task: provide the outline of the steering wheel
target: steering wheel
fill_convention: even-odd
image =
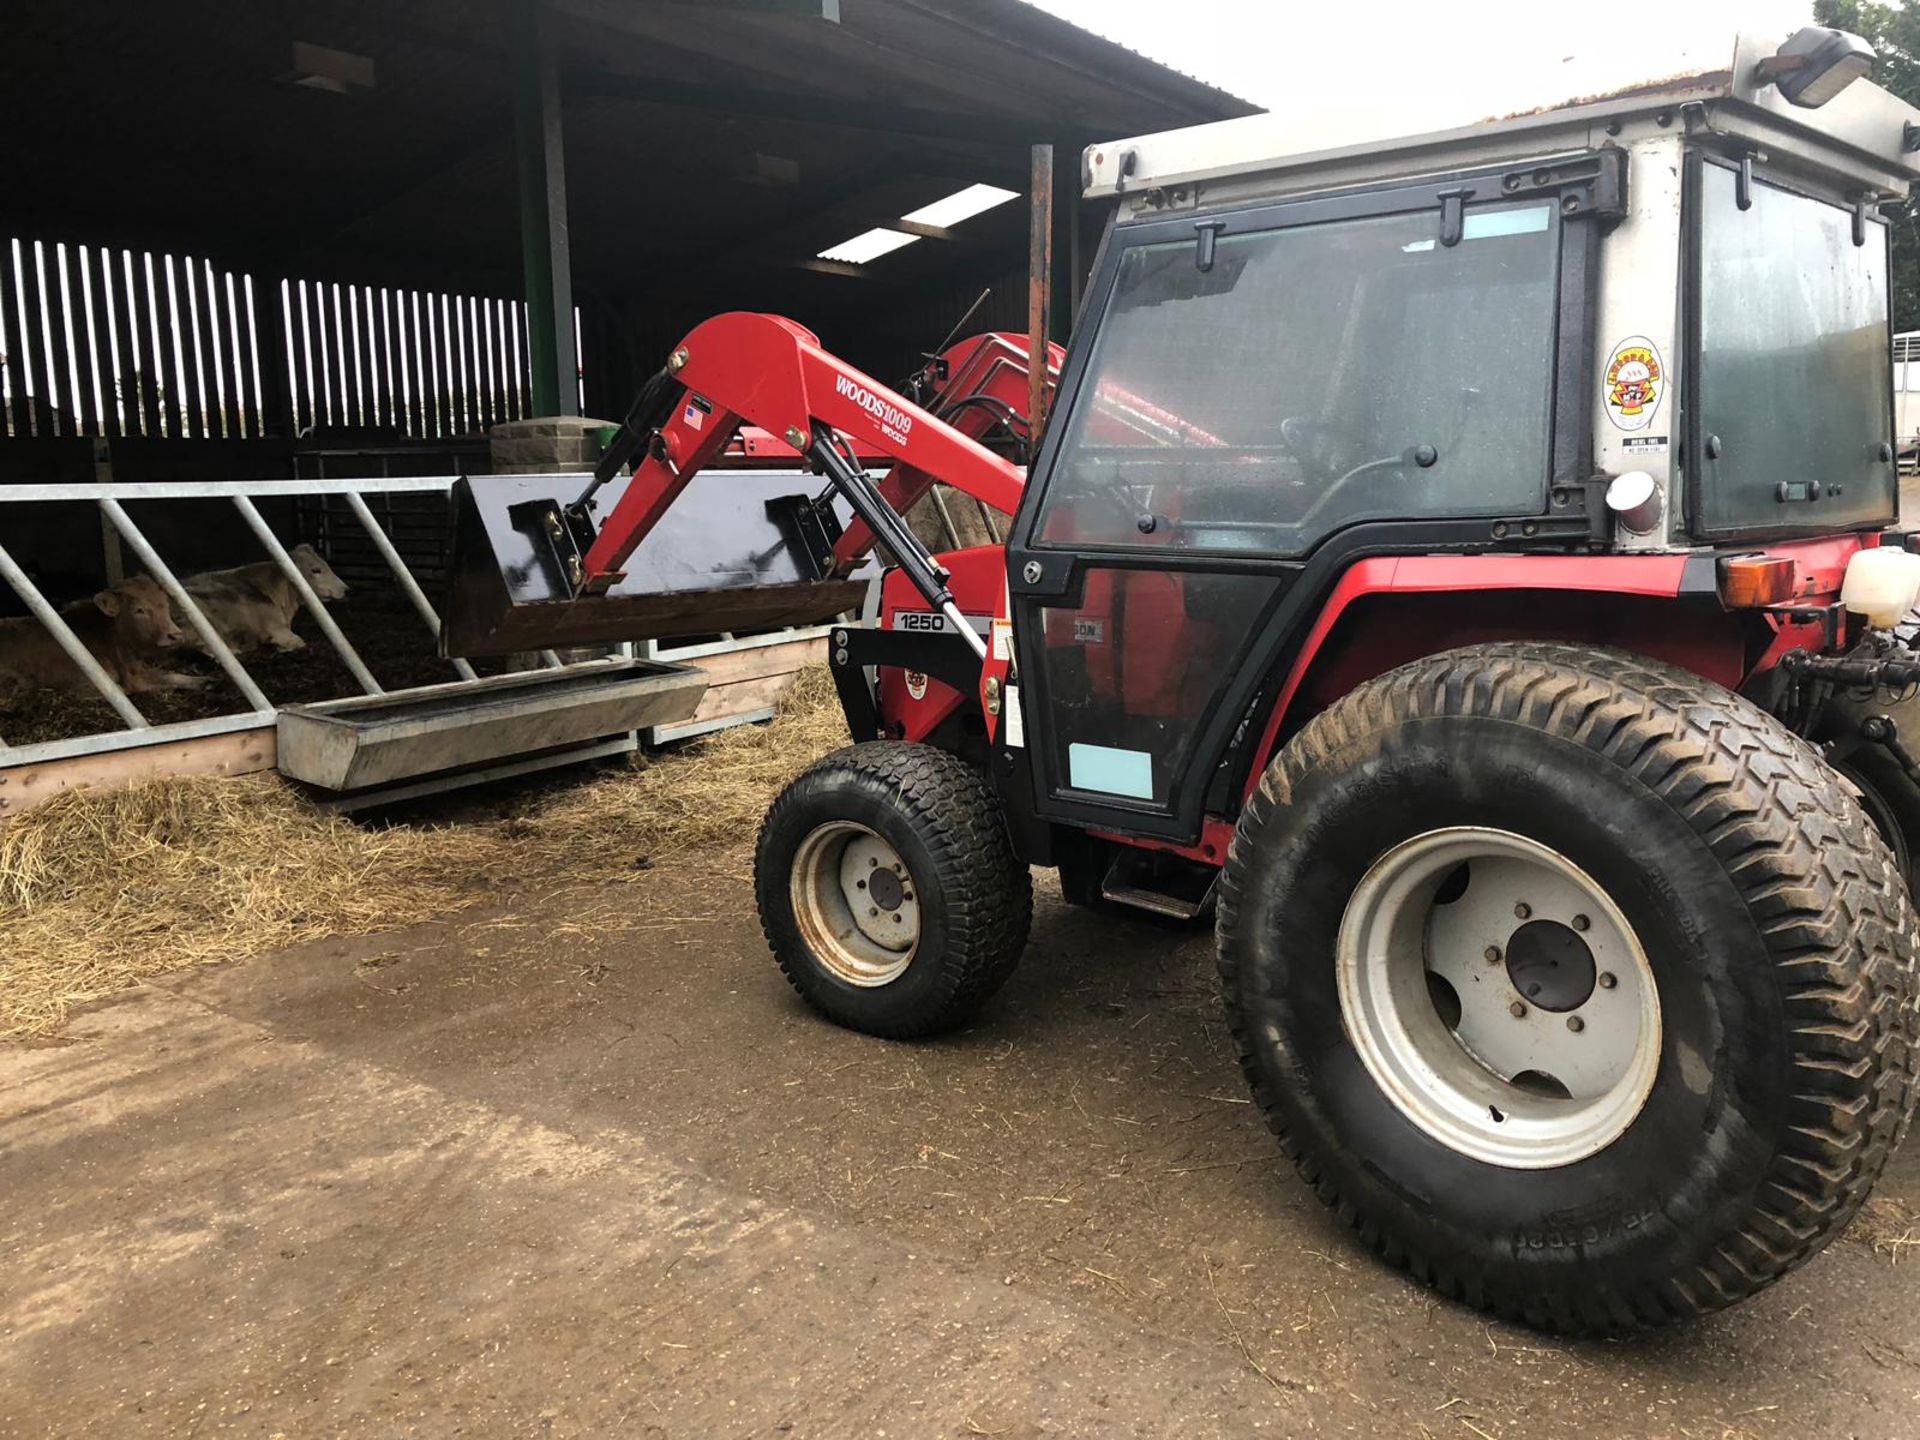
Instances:
[[[1320,422],[1300,417],[1289,417],[1282,420],[1279,429],[1280,439],[1308,473],[1307,479],[1330,480],[1341,474],[1347,467],[1336,453],[1336,438],[1331,429]]]
[[[1085,484],[1073,489],[1062,487],[1056,498],[1078,502],[1090,502],[1099,507],[1122,526],[1119,541],[1132,540],[1158,529],[1165,518],[1141,508],[1130,485],[1116,478],[1112,483]],[[1111,536],[1102,543],[1115,543]],[[1142,521],[1153,521],[1151,525],[1143,526]]]

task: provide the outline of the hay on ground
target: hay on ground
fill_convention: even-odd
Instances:
[[[328,813],[278,777],[168,779],[124,788],[73,790],[0,824],[0,1038],[43,1034],[57,1027],[71,1008],[172,969],[239,958],[315,939],[399,928],[470,906],[519,884],[565,885],[630,875],[641,858],[750,840],[771,797],[817,756],[847,741],[843,720],[824,668],[802,673],[773,723],[725,730],[636,768],[566,779],[518,799],[510,812],[457,823],[367,825]]]
[[[1870,1198],[1860,1210],[1847,1232],[1847,1238],[1896,1263],[1920,1257],[1920,1210],[1893,1196],[1880,1195]]]

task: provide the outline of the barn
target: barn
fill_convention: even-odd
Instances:
[[[278,559],[274,551],[310,543],[353,591],[348,601],[301,617],[306,651],[206,663],[194,689],[116,697],[86,683],[0,699],[0,811],[87,778],[270,765],[275,719],[285,708],[465,679],[433,654],[431,626],[446,538],[443,496],[452,476],[488,472],[503,438],[577,469],[595,417],[616,416],[681,333],[718,309],[762,309],[795,317],[859,367],[897,380],[957,325],[1068,335],[1076,292],[1106,217],[1079,200],[1078,155],[1094,140],[1245,114],[1251,106],[1016,0],[538,0],[176,4],[23,0],[9,9],[0,61],[0,128],[13,155],[0,254],[0,604],[28,624],[159,561],[178,575]],[[807,652],[789,638],[754,637],[779,658],[702,654],[739,684],[732,715],[763,714],[768,681]]]

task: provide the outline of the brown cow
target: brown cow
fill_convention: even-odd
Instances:
[[[139,574],[84,600],[61,607],[60,616],[120,687],[131,694],[201,685],[205,678],[162,669],[154,662],[164,653],[178,648],[185,638],[172,613],[168,598],[156,580]],[[94,694],[92,685],[35,617],[25,617],[0,620],[0,692],[42,687],[78,694]]]
[[[302,602],[293,585],[276,563],[269,561],[189,576],[183,585],[221,637],[236,654],[246,654],[265,646],[288,652],[304,648],[306,642],[290,628]],[[341,600],[349,589],[311,545],[302,543],[288,553],[321,601]]]

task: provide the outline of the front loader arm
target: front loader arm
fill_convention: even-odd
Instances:
[[[1024,483],[1021,471],[965,433],[822,349],[812,334],[789,319],[734,311],[708,320],[689,333],[649,391],[656,414],[629,417],[635,428],[643,428],[631,483],[603,522],[593,528],[585,510],[592,490],[574,508],[576,521],[596,531],[582,558],[577,587],[581,594],[599,593],[620,579],[622,565],[701,469],[720,454],[743,422],[780,436],[816,463],[847,499],[858,519],[833,546],[835,569],[845,571],[878,536],[936,609],[951,607],[945,573],[908,531],[899,509],[940,481],[1005,512],[1016,508]],[[836,434],[895,458],[896,464],[883,487],[873,487]],[[593,488],[609,479],[623,457],[611,452]]]

